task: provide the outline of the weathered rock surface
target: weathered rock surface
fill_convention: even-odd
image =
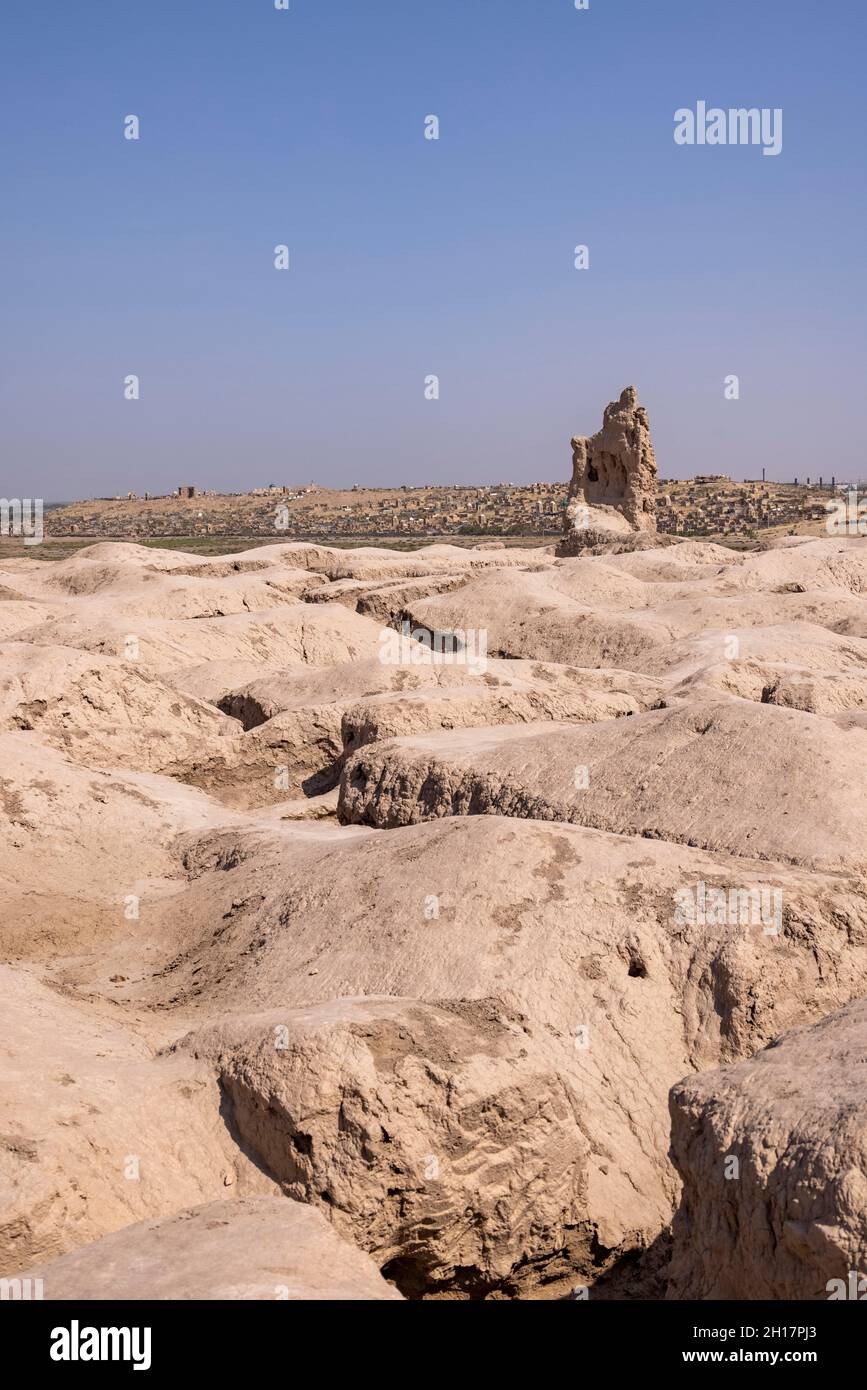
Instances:
[[[251,729],[284,712],[296,712],[315,706],[338,705],[342,712],[379,697],[398,700],[417,693],[434,698],[472,691],[491,698],[492,710],[501,696],[514,693],[536,701],[541,711],[543,701],[551,702],[550,709],[578,708],[585,717],[614,717],[623,712],[637,712],[657,700],[665,688],[661,680],[615,669],[588,669],[534,661],[486,659],[480,666],[437,660],[420,641],[408,641],[409,660],[391,665],[378,659],[267,674],[224,694],[219,707]]]
[[[303,594],[307,602],[341,602],[350,608],[385,624],[397,624],[404,615],[408,603],[437,593],[448,592],[467,583],[467,569],[456,574],[429,574],[421,577],[382,580],[344,579],[325,584],[319,576],[319,584]]]
[[[387,829],[443,816],[488,814],[569,822],[617,832],[821,868],[866,868],[865,837],[852,811],[861,803],[867,766],[867,732],[779,706],[720,698],[700,700],[615,721],[576,725],[553,724],[467,730],[397,739],[362,749],[348,760],[341,775],[340,819]],[[776,751],[772,761],[764,755],[769,743]]]
[[[833,672],[826,674],[815,674],[805,671],[798,673],[776,675],[764,685],[761,699],[766,702],[817,714],[832,716],[853,710],[867,710],[867,672]]]
[[[218,749],[222,740],[239,741],[238,726],[207,704],[180,694],[138,669],[135,664],[61,647],[39,646],[22,642],[0,644],[0,729],[34,731],[43,742],[64,752],[79,765],[177,774],[178,770],[202,760],[209,748]]]
[[[304,1010],[285,1010],[217,1028],[186,1040],[184,1049],[215,1064],[239,1132],[292,1197],[322,1206],[338,1230],[356,1241],[409,1293],[484,1295],[512,1276],[521,1287],[520,1264],[551,1261],[557,1248],[582,1243],[582,1170],[589,1149],[581,1129],[578,1100],[529,1026],[493,1000],[449,1001],[434,1005],[406,999],[343,999]]]
[[[215,795],[227,805],[249,807],[279,804],[290,794],[319,795],[336,785],[345,756],[371,741],[418,731],[527,723],[546,719],[592,721],[634,714],[659,700],[662,684],[650,678],[614,671],[587,670],[526,662],[487,661],[478,667],[438,662],[422,643],[411,641],[411,660],[395,665],[369,660],[314,669],[287,670],[267,676],[222,696],[218,705],[245,727],[244,737],[203,744],[198,758],[184,768],[179,759],[168,770]]]
[[[262,1196],[214,1202],[183,1210],[159,1220],[139,1222],[24,1273],[25,1278],[42,1279],[45,1300],[155,1300],[400,1301],[401,1294],[383,1279],[372,1260],[339,1238],[319,1211],[284,1198]]]
[[[674,1249],[669,1297],[685,1299],[794,1299],[863,1298],[867,1290],[867,1005],[862,998],[810,1027],[788,1033],[748,1060],[717,1072],[687,1078],[671,1090],[672,1156],[684,1182],[682,1203],[674,1224]]]
[[[762,1045],[797,1020],[804,1007],[826,1012],[857,995],[862,982],[865,890],[860,878],[818,873],[566,825],[492,817],[446,819],[395,831],[230,828],[184,836],[188,882],[182,918],[168,902],[148,915],[152,960],[134,971],[137,943],[120,940],[93,959],[87,974],[74,976],[89,992],[105,993],[112,973],[128,977],[111,995],[130,1004],[220,1014],[285,1007],[287,995],[305,1005],[345,995],[390,994],[431,999],[497,996],[533,1020],[568,1032],[576,999],[589,1008],[602,975],[581,965],[586,956],[611,966],[611,986],[636,991],[635,1000],[656,1000],[648,982],[662,978],[649,962],[660,950],[674,972],[664,1011],[678,1009],[695,1065],[709,1066]],[[726,927],[713,920],[677,921],[677,893],[700,885],[780,889],[780,933],[768,936],[756,915]],[[717,980],[712,963],[718,952],[727,963]]]

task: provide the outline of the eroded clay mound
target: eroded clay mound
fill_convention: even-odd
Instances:
[[[364,1301],[401,1300],[401,1294],[383,1279],[372,1260],[339,1238],[324,1217],[314,1208],[280,1198],[262,1196],[213,1202],[183,1210],[156,1221],[142,1221],[24,1273],[23,1278],[40,1279],[45,1300],[193,1300]]]
[[[576,725],[557,724],[460,731],[392,740],[360,751],[347,761],[342,774],[339,814],[343,821],[387,828],[444,816],[489,814],[577,823],[630,835],[641,835],[711,849],[819,867],[863,869],[867,861],[863,837],[853,810],[862,803],[867,760],[865,731],[782,707],[729,699],[704,699],[614,721]]]
[[[867,1223],[867,1001],[860,999],[811,1027],[790,1032],[751,1059],[723,1070],[689,1078],[671,1090],[672,1156],[684,1183],[682,1203],[674,1225],[674,1250],[669,1297],[693,1299],[818,1299],[863,1297]]]
[[[534,572],[524,569],[477,576],[452,592],[407,603],[407,614],[415,624],[438,631],[484,629],[490,654],[593,666],[607,665],[661,675],[679,658],[669,649],[711,630],[720,633],[720,655],[728,635],[744,630],[804,624],[861,640],[867,633],[867,603],[862,586],[863,563],[856,544],[815,539],[792,551],[770,551],[767,555],[736,555],[711,545],[690,542],[628,555],[609,554],[562,561]],[[796,586],[789,576],[797,569],[793,554],[803,562],[806,583]]]
[[[0,874],[4,908],[0,921],[0,948],[5,959],[38,958],[71,950],[87,950],[125,935],[142,945],[134,924],[138,900],[147,892],[171,893],[181,887],[179,859],[172,849],[178,834],[226,823],[232,815],[198,791],[165,776],[84,767],[40,740],[35,732],[0,733]]]
[[[477,667],[436,662],[426,647],[411,641],[412,661],[405,665],[370,660],[308,670],[296,669],[265,676],[219,698],[219,707],[243,725],[244,737],[202,745],[199,758],[183,767],[179,758],[172,773],[214,794],[227,805],[250,807],[280,804],[288,794],[317,796],[335,787],[346,756],[373,741],[422,731],[529,723],[545,719],[590,722],[634,714],[661,700],[662,683],[633,673],[583,670],[528,662],[486,661]]]
[[[451,1001],[433,1005],[411,1000],[364,998],[269,1014],[193,1036],[182,1048],[215,1064],[240,1134],[291,1196],[327,1211],[334,1227],[368,1251],[408,1293],[483,1295],[513,1277],[516,1290],[523,1283],[519,1265],[540,1260],[549,1266],[561,1248],[589,1243],[580,1228],[582,1209],[581,1176],[588,1145],[581,1132],[577,1099],[530,1026],[494,1001]],[[565,1274],[571,1261],[564,1257],[557,1270]]]
[[[256,661],[280,665],[319,665],[375,656],[380,649],[380,625],[337,604],[315,605],[291,602],[261,613],[238,613],[227,616],[196,619],[116,618],[108,610],[99,616],[79,613],[16,635],[16,640],[42,645],[65,646],[136,661],[147,674],[165,676],[177,669],[213,660]]]
[[[238,726],[210,705],[181,694],[137,668],[136,662],[92,655],[66,647],[36,646],[22,642],[0,644],[0,729],[32,731],[44,742],[68,754],[73,761],[86,766],[172,773],[203,760],[210,749],[218,749],[223,739],[238,740]]]
[[[78,986],[100,993],[117,973],[129,976],[116,990],[118,1000],[176,1010],[179,1019],[233,1014],[235,1022],[211,1034],[203,1022],[195,1029],[207,1056],[227,1068],[236,1051],[251,1063],[262,1096],[295,1075],[297,1054],[273,1046],[283,1024],[294,1034],[299,1006],[331,1025],[334,998],[391,995],[438,1005],[493,999],[506,1018],[521,1018],[524,1047],[579,1098],[581,1131],[588,1145],[574,1151],[580,1197],[569,1226],[569,1267],[587,1283],[615,1273],[619,1258],[651,1248],[676,1205],[664,1115],[668,1088],[687,1070],[746,1055],[807,1013],[814,1018],[866,987],[867,901],[855,882],[577,828],[493,818],[453,819],[389,832],[245,838],[229,831],[196,839],[185,855],[191,881],[182,918],[147,910],[149,940],[158,948],[146,977],[121,942],[95,962]],[[431,1289],[459,1283],[461,1291],[547,1287],[564,1276],[561,1227],[554,1222],[546,1241],[509,1250],[515,1269],[486,1265],[481,1250],[448,1257],[456,1232],[443,1232],[430,1274]],[[332,1165],[343,1164],[338,1185],[346,1221],[365,1233],[371,1183],[379,1183],[368,1149],[327,1147],[332,1121],[325,1117],[312,1153],[323,1162],[309,1188],[328,1206]],[[248,1140],[273,1168],[275,1150],[293,1156],[284,1108],[258,1099]],[[329,1049],[304,1050],[303,1085],[288,1110],[295,1119],[310,1111],[310,1098],[341,1085]],[[700,906],[716,892],[740,905],[728,925]],[[477,1043],[455,1030],[451,1073],[458,1074]],[[417,1057],[437,1062],[437,1032],[419,1031],[414,1046]],[[525,1142],[543,1163],[545,1132],[526,1122]],[[452,1178],[465,1174],[470,1202],[476,1167],[469,1160]],[[378,1161],[399,1162],[396,1142],[378,1150]],[[405,1183],[418,1175],[404,1154]],[[419,1115],[406,1128],[429,1133]]]
[[[596,670],[532,661],[487,659],[473,661],[437,659],[422,642],[406,637],[404,649],[408,660],[392,663],[379,658],[312,669],[298,669],[265,674],[226,693],[218,702],[225,712],[241,720],[246,728],[252,728],[280,713],[315,705],[338,704],[345,708],[380,696],[397,699],[420,691],[434,696],[454,690],[475,692],[480,698],[492,697],[492,702],[509,691],[565,704],[585,698],[589,708],[595,695],[611,696],[611,718],[626,707],[633,711],[652,705],[666,687],[659,680],[620,670]]]

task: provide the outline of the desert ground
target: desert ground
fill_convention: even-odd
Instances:
[[[749,553],[691,540],[558,559],[553,548],[432,545],[409,551],[281,543],[217,557],[122,543],[92,544],[56,561],[0,554],[0,878],[4,1021],[0,1134],[0,1276],[42,1278],[46,1298],[309,1299],[821,1299],[863,1261],[867,1230],[867,541],[793,536]]]

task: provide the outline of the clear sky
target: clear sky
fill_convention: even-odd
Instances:
[[[61,499],[194,484],[226,490],[315,479],[323,485],[555,480],[570,475],[570,435],[598,429],[604,404],[633,382],[649,411],[662,477],[714,472],[781,478],[864,474],[866,18],[863,0],[596,0],[583,12],[570,0],[290,0],[287,12],[264,0],[6,0],[0,22],[2,337],[0,344],[0,495]],[[756,146],[676,146],[673,112],[702,100],[710,106],[783,108],[783,153],[769,158]],[[274,269],[274,246],[290,247],[289,271]],[[127,375],[140,376],[140,400],[123,399]],[[124,117],[140,117],[140,140],[124,139]],[[740,377],[740,400],[724,399],[726,375]],[[589,270],[574,269],[575,245],[589,246]],[[440,140],[424,139],[425,116],[439,117]],[[440,377],[440,399],[425,400],[425,377]]]

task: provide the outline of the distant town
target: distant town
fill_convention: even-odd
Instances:
[[[375,489],[359,486],[335,491],[312,482],[303,486],[273,485],[246,493],[224,494],[184,484],[169,496],[135,495],[82,501],[50,509],[45,518],[45,536],[72,538],[116,538],[137,540],[189,536],[213,537],[272,536],[297,539],[397,540],[448,537],[556,537],[561,533],[567,494],[566,482],[521,485],[455,486],[425,485]],[[754,538],[775,528],[810,529],[828,517],[828,501],[849,486],[832,478],[796,479],[788,483],[760,480],[736,481],[724,475],[700,475],[688,480],[659,480],[656,501],[657,529],[681,536]]]

